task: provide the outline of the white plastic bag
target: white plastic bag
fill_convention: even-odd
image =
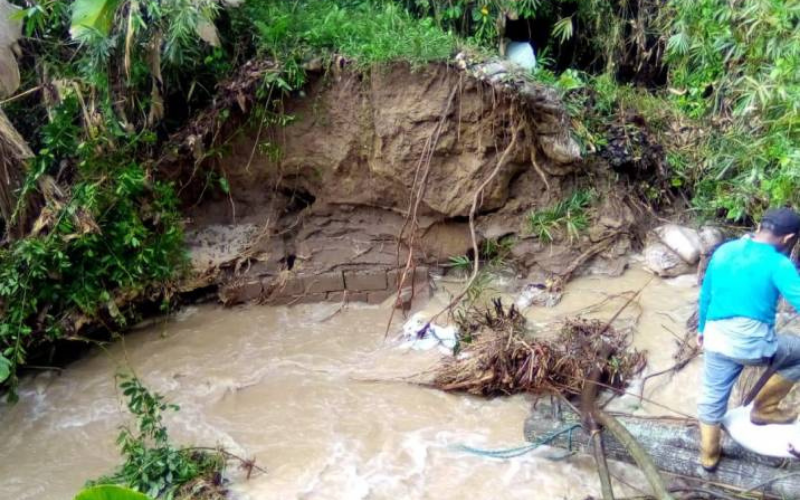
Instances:
[[[533,70],[536,66],[536,59],[532,45],[527,42],[509,42],[506,49],[506,58],[512,62],[527,70]]]
[[[744,407],[739,407],[728,411],[723,419],[723,425],[732,438],[743,447],[750,451],[761,455],[782,458],[797,458],[789,452],[790,446],[796,450],[800,450],[800,426],[797,422],[786,425],[770,425],[758,426],[751,423],[750,418],[751,405]]]
[[[421,313],[417,313],[407,321],[403,327],[402,338],[404,341],[402,347],[414,350],[429,350],[435,348],[446,354],[452,354],[458,342],[458,329],[454,326],[443,327],[429,322]]]

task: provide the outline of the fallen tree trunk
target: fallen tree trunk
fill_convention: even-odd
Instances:
[[[699,454],[699,431],[696,425],[683,421],[624,416],[618,416],[617,419],[641,445],[661,472],[734,491],[762,494],[779,498],[800,498],[800,470],[781,468],[782,460],[758,455],[747,451],[730,439],[726,434],[723,438],[723,458],[717,471],[712,474],[705,473],[700,467],[697,459]],[[549,405],[537,404],[525,422],[524,435],[527,440],[533,442],[540,436],[553,433],[567,424],[580,422],[580,417],[570,409],[564,409],[563,414]],[[561,434],[549,444],[561,448],[570,448],[570,443],[574,451],[592,454],[592,436],[583,429],[576,429],[571,435]],[[636,463],[626,448],[610,432],[602,432],[604,450],[610,459],[631,463]]]

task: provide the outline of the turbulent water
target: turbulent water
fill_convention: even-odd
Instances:
[[[114,442],[120,425],[130,422],[115,386],[114,373],[130,368],[149,386],[181,406],[181,411],[166,418],[173,436],[180,442],[211,446],[219,444],[242,456],[253,457],[267,471],[246,481],[233,470],[232,497],[242,499],[324,499],[469,498],[579,499],[599,494],[599,482],[591,459],[545,448],[518,458],[503,461],[472,455],[456,449],[460,443],[489,449],[522,445],[523,422],[531,403],[524,397],[483,399],[447,394],[400,380],[436,366],[437,354],[403,351],[384,336],[388,307],[322,305],[272,308],[260,306],[226,309],[214,306],[189,307],[164,323],[135,331],[119,342],[75,362],[59,376],[49,372],[24,379],[18,405],[0,407],[0,499],[69,500],[86,480],[109,472],[120,460]],[[655,280],[635,269],[618,278],[586,277],[573,282],[560,305],[553,309],[531,308],[526,314],[539,325],[575,313],[609,318],[628,298],[617,294],[646,288],[623,315],[623,321],[638,321],[634,344],[649,351],[651,372],[671,366],[675,335],[680,335],[696,290],[686,283]],[[694,412],[699,367],[694,362],[672,379],[663,376],[648,383],[645,403],[630,395],[616,404],[633,411],[655,414]],[[620,494],[636,494],[643,481],[631,467],[615,464],[611,471],[632,487],[617,486]],[[441,296],[426,307],[433,312],[443,300]]]

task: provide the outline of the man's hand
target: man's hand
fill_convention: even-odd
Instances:
[[[703,336],[702,334],[698,334],[696,338],[696,344],[698,348],[702,350],[703,348]]]

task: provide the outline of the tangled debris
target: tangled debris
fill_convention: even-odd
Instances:
[[[461,391],[484,396],[525,392],[536,393],[554,392],[569,395],[579,395],[586,379],[594,368],[601,367],[600,384],[618,389],[624,388],[628,380],[644,368],[646,361],[644,354],[630,347],[627,334],[616,330],[606,323],[597,321],[577,320],[567,321],[556,339],[533,339],[526,336],[525,320],[513,305],[507,311],[497,298],[493,303],[493,308],[482,311],[475,309],[461,316],[458,322],[467,345],[461,350],[461,355],[444,363],[436,375],[432,385],[446,391]],[[602,357],[603,350],[611,353],[607,358]]]

